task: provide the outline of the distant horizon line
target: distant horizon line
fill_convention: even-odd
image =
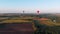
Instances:
[[[1,14],[38,14],[36,13],[0,13]],[[60,14],[60,13],[38,13],[41,14]]]

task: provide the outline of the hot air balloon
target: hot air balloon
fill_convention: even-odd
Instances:
[[[37,14],[38,16],[40,11],[38,9]]]

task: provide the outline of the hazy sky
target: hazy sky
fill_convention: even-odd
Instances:
[[[41,13],[59,13],[60,11],[60,0],[0,0],[0,13],[6,13],[10,12],[13,13],[11,12],[18,13],[23,11],[21,10],[25,10],[25,12],[30,13],[34,13],[38,10],[40,10]]]

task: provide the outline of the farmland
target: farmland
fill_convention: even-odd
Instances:
[[[36,30],[37,28],[34,26],[38,24],[38,22],[36,22],[36,24],[34,24],[35,21],[34,20],[36,20],[36,21],[41,21],[39,22],[40,24],[39,25],[41,24],[41,25],[44,25],[49,27],[51,27],[51,26],[60,26],[60,21],[59,20],[60,20],[60,16],[58,16],[57,14],[39,14],[39,15],[36,15],[36,14],[19,14],[17,13],[17,14],[13,13],[12,14],[0,14],[0,34],[2,32],[3,33],[3,32],[6,32],[7,33],[8,32],[8,34],[10,33],[20,33],[20,34],[24,34],[27,33],[27,34],[30,33],[30,34],[34,33],[35,31],[37,32]],[[41,19],[41,18],[44,18],[44,19]],[[38,31],[40,31],[39,29]],[[48,18],[46,19],[46,18]],[[54,21],[55,20],[55,21]],[[40,22],[41,22],[41,23]],[[47,29],[47,28],[46,29]]]

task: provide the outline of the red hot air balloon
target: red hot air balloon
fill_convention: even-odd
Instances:
[[[38,9],[37,14],[38,16],[40,11]]]

